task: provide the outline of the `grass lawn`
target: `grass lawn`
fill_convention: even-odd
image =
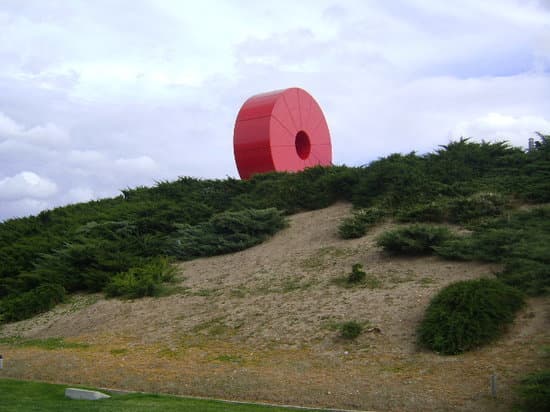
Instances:
[[[168,412],[172,411],[201,412],[233,411],[244,412],[267,412],[288,411],[294,409],[248,404],[233,404],[219,401],[192,399],[165,395],[147,394],[111,394],[112,398],[92,401],[82,400],[72,400],[65,397],[63,392],[69,385],[62,385],[6,379],[0,379],[0,411],[16,411],[20,412],[33,411],[47,412],[52,411],[81,411],[91,412],[130,411],[134,412],[145,411],[152,412],[157,411]]]

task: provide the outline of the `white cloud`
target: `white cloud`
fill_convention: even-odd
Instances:
[[[6,136],[9,136],[17,134],[21,132],[21,127],[17,123],[7,116],[4,113],[0,112],[0,139]]]
[[[155,161],[148,156],[141,156],[134,158],[121,158],[117,159],[114,163],[118,171],[123,173],[130,174],[148,174],[152,173],[157,170],[158,166]]]
[[[14,200],[26,198],[33,198],[42,199],[52,197],[57,191],[57,185],[52,181],[47,178],[42,177],[30,171],[24,171],[12,177],[7,177],[0,180],[0,199],[7,200]]]
[[[467,137],[474,136],[478,138],[491,141],[498,140],[508,140],[512,145],[527,147],[528,138],[535,137],[535,132],[539,132],[545,134],[550,134],[550,120],[537,116],[513,116],[492,112],[483,116],[467,121],[462,121],[455,126],[450,133],[452,138],[456,139],[462,137]]]
[[[64,130],[58,126],[50,122],[43,125],[39,125],[26,129],[3,113],[0,111],[0,140],[8,140],[10,139],[41,146],[57,146],[70,144],[70,135]]]
[[[51,205],[48,201],[36,199],[25,198],[11,201],[2,201],[2,207],[0,210],[0,221],[9,219],[10,218],[24,217],[29,215],[36,214],[45,209],[51,208]]]
[[[97,198],[97,197],[92,189],[88,187],[77,187],[71,189],[65,194],[63,195],[62,199],[63,203],[71,203],[86,202]]]
[[[106,159],[104,154],[96,150],[71,150],[68,154],[68,161],[75,164],[80,165],[96,165],[105,161]]]
[[[54,146],[61,146],[66,145],[70,142],[70,138],[67,132],[56,125],[51,123],[48,123],[43,126],[36,126],[30,129],[25,132],[20,134],[23,139],[27,139],[36,144],[40,144]]]

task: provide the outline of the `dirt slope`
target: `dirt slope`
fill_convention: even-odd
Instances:
[[[77,297],[71,302],[33,319],[4,326],[0,335],[38,338],[64,337],[71,341],[90,343],[88,348],[51,350],[29,347],[0,347],[6,361],[0,375],[143,390],[306,405],[364,409],[422,411],[462,410],[467,411],[506,410],[510,408],[510,387],[523,373],[538,368],[542,345],[550,343],[550,299],[532,299],[505,337],[492,346],[459,357],[443,357],[416,349],[414,332],[426,306],[436,291],[451,282],[491,275],[498,268],[475,263],[443,261],[437,258],[398,259],[386,256],[375,246],[374,237],[392,225],[381,225],[359,240],[342,240],[337,237],[338,222],[351,211],[349,205],[339,204],[326,209],[291,216],[289,227],[265,243],[239,253],[181,263],[177,294],[162,298],[131,301],[107,300],[98,295]],[[343,288],[334,280],[346,275],[354,263],[362,263],[368,275],[367,287]],[[337,325],[346,320],[362,321],[369,330],[352,343],[338,339]],[[489,378],[492,373],[498,374],[499,392],[496,400],[489,397]]]

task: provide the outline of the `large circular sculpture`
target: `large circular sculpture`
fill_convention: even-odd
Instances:
[[[253,174],[271,171],[300,171],[307,167],[319,165],[327,166],[332,164],[332,151],[329,130],[323,112],[313,97],[304,90],[299,88],[289,88],[281,90],[260,94],[250,97],[242,106],[237,117],[234,130],[234,154],[238,170],[242,179],[247,179]]]

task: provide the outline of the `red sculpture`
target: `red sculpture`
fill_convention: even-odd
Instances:
[[[323,112],[313,97],[304,90],[299,88],[289,88],[281,90],[260,94],[250,97],[242,106],[237,117],[234,130],[234,154],[238,170],[242,179],[249,179],[252,174],[273,171],[299,171],[305,168],[320,165],[327,166],[332,164],[332,151],[329,130]]]

